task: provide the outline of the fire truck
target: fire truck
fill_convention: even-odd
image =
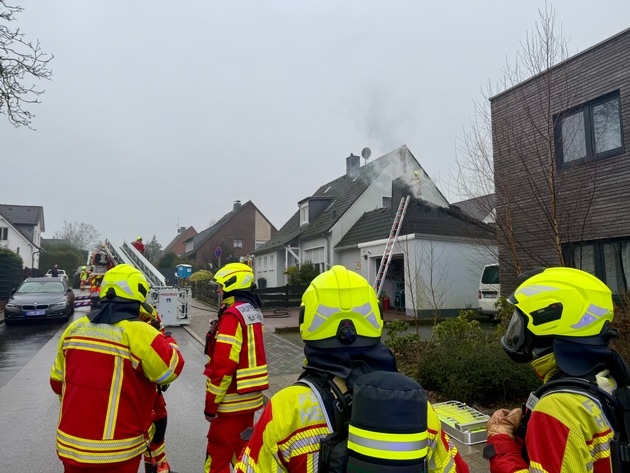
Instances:
[[[100,284],[106,271],[119,264],[129,264],[135,267],[143,273],[151,289],[146,301],[154,306],[165,326],[176,326],[189,324],[189,309],[192,298],[191,287],[179,287],[167,286],[165,277],[131,244],[126,241],[121,245],[116,245],[107,238],[101,248],[89,255],[88,264],[92,270],[90,282],[90,296],[93,306],[100,300]]]

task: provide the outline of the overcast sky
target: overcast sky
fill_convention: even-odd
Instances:
[[[160,0],[21,0],[24,10],[14,23],[31,39],[39,39],[45,51],[54,54],[52,80],[41,84],[47,91],[33,107],[35,131],[13,127],[0,115],[2,166],[0,204],[43,205],[48,239],[61,229],[64,220],[89,223],[113,242],[156,236],[163,247],[176,236],[177,226],[194,226],[198,232],[231,210],[234,200],[251,201],[279,229],[297,209],[297,202],[345,172],[345,157],[369,147],[374,159],[405,143],[451,202],[456,201],[449,178],[453,171],[456,144],[472,117],[474,102],[481,100],[485,84],[497,82],[507,59],[511,62],[544,6],[544,0],[445,0],[441,1],[401,0],[168,1]],[[630,0],[554,0],[557,28],[561,27],[572,52],[582,51],[630,26]]]

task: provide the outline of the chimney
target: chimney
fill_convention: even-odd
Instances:
[[[241,206],[241,201],[239,200],[235,200],[233,206],[233,212],[235,212],[239,210]]]
[[[360,162],[360,157],[352,154],[346,158],[346,177],[353,179],[357,177],[359,172]]]

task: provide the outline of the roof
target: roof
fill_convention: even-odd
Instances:
[[[439,236],[464,236],[469,238],[486,239],[496,239],[496,234],[494,228],[461,212],[457,207],[446,208],[437,206],[420,199],[412,199],[409,204],[400,229],[400,235],[406,235],[415,233]],[[393,224],[395,211],[391,209],[377,209],[364,214],[357,222],[344,236],[335,248],[351,247],[359,244],[388,238]]]
[[[41,222],[41,231],[43,232],[45,229],[43,213],[43,206],[30,206],[16,205],[0,204],[0,215],[4,217],[13,227],[18,232],[25,238],[27,242],[34,244],[34,227]]]
[[[28,226],[35,226],[41,222],[42,232],[45,230],[43,212],[43,206],[32,206],[16,205],[0,204],[0,214],[6,218],[12,225],[17,226],[21,225]]]
[[[159,254],[166,254],[172,251],[177,244],[181,241],[182,242],[194,237],[197,233],[193,226],[188,227],[183,227],[179,228],[178,234]]]
[[[496,205],[496,197],[495,193],[490,194],[450,204],[457,207],[466,214],[478,220],[483,221],[492,211]]]
[[[255,254],[283,247],[299,238],[305,238],[318,236],[329,231],[334,225],[380,174],[385,167],[389,165],[397,154],[400,148],[399,148],[360,167],[356,178],[350,178],[346,174],[319,187],[311,197],[331,198],[331,203],[321,214],[308,224],[300,226],[299,219],[299,209],[271,239],[263,245],[255,250]],[[309,199],[302,199],[301,202]]]
[[[189,257],[195,254],[202,245],[210,239],[227,223],[234,218],[247,206],[251,206],[270,224],[273,229],[275,228],[256,206],[250,200],[243,204],[235,205],[232,210],[223,216],[216,222],[213,225],[192,237],[193,249],[182,256]],[[190,238],[185,241],[189,241],[192,239]]]

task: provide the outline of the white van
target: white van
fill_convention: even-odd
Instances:
[[[491,264],[484,266],[480,281],[478,297],[479,299],[479,313],[494,316],[498,311],[494,306],[500,294],[499,265],[497,264]]]

